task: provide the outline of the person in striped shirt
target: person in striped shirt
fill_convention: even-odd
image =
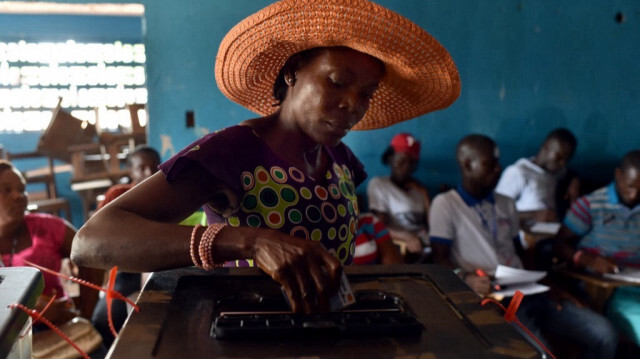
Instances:
[[[561,240],[563,256],[572,263],[574,267],[598,273],[616,273],[623,267],[640,267],[640,150],[635,150],[626,154],[615,171],[615,180],[608,185],[578,199],[571,207],[565,218],[563,227],[558,235]],[[610,298],[605,309],[606,314],[621,332],[640,346],[640,287],[627,286],[617,288]]]
[[[354,264],[358,265],[373,264],[402,264],[404,261],[398,250],[393,243],[387,227],[372,213],[361,213],[358,219],[358,230],[356,236],[356,243],[354,257]]]

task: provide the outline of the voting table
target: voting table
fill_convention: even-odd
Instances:
[[[272,307],[279,311],[278,303],[283,300],[280,285],[256,268],[220,268],[210,272],[195,268],[188,268],[152,273],[137,302],[141,311],[132,313],[108,354],[108,358],[193,358],[302,357],[325,358],[539,358],[544,356],[515,327],[505,321],[500,310],[492,302],[482,307],[480,298],[467,287],[450,269],[438,265],[422,264],[418,265],[376,266],[349,266],[344,268],[354,293],[361,301],[349,315],[352,319],[361,316],[360,309],[380,304],[384,307],[368,325],[335,325],[334,317],[345,313],[329,313],[318,316],[321,321],[291,320],[288,314],[274,312],[266,322],[279,315],[285,315],[286,321],[297,322],[297,331],[274,329],[269,325],[250,328],[257,321],[265,322],[259,311]],[[238,315],[238,310],[245,310],[242,322],[247,331],[229,331],[230,337],[219,337],[225,332],[220,320]],[[403,325],[397,315],[405,316],[408,326]],[[394,319],[387,319],[387,311],[393,311]]]

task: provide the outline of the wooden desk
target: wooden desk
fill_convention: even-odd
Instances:
[[[344,267],[353,290],[372,289],[398,294],[418,317],[425,327],[420,336],[409,338],[398,337],[350,338],[303,337],[294,341],[283,338],[275,340],[243,340],[223,341],[210,336],[212,317],[219,299],[234,294],[241,295],[267,292],[281,294],[279,285],[256,268],[222,268],[211,271],[189,268],[154,273],[147,282],[137,302],[141,311],[132,313],[108,354],[108,358],[249,358],[253,357],[364,358],[541,358],[541,354],[522,337],[516,329],[507,324],[495,305],[481,306],[479,298],[450,270],[440,265],[422,265],[372,266],[350,266]]]
[[[621,281],[605,278],[599,274],[580,271],[563,265],[553,269],[556,274],[566,277],[582,281],[584,283],[586,292],[589,296],[592,302],[593,309],[601,313],[603,312],[609,298],[615,289],[622,286],[640,286],[640,284],[631,282]]]

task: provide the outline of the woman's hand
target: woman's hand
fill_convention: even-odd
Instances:
[[[339,261],[332,256],[328,251],[317,242],[291,237],[276,231],[268,230],[262,230],[255,239],[253,259],[258,267],[282,285],[290,301],[293,311],[309,313],[316,312],[325,312],[329,310],[329,300],[338,290],[342,273],[342,267]]]

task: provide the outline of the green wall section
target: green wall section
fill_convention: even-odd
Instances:
[[[636,0],[599,1],[515,0],[378,0],[377,2],[408,17],[434,35],[451,53],[461,73],[462,95],[450,108],[381,130],[350,133],[345,140],[365,165],[371,177],[389,172],[380,162],[380,157],[393,135],[401,131],[413,133],[422,141],[421,163],[417,174],[434,192],[440,183],[454,184],[459,180],[453,152],[457,141],[470,132],[492,136],[500,146],[503,167],[520,157],[533,155],[547,132],[558,126],[569,127],[579,139],[578,151],[571,165],[590,181],[610,181],[613,165],[627,150],[640,147],[640,60],[640,3]],[[149,93],[150,143],[159,149],[170,142],[177,151],[205,133],[240,122],[255,115],[226,99],[216,87],[213,71],[214,59],[221,39],[235,23],[271,2],[264,0],[145,0],[144,33],[147,57],[147,81]],[[187,129],[185,118],[186,111],[194,111],[196,127]],[[164,159],[170,156],[170,147],[165,146]],[[617,14],[623,14],[624,22],[616,21]],[[126,1],[96,1],[124,3]],[[81,3],[94,1],[65,1]]]

